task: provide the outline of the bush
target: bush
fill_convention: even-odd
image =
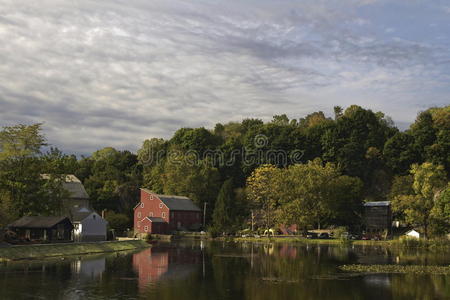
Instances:
[[[119,213],[117,213],[110,211],[112,212],[108,212],[106,216],[106,220],[108,221],[108,226],[112,229],[113,229],[118,233],[122,233],[126,231],[130,226],[130,220],[127,215]]]

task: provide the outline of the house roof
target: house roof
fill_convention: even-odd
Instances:
[[[164,219],[157,217],[147,217],[147,219],[148,219],[153,223],[164,223],[165,221]]]
[[[168,208],[172,210],[187,211],[201,211],[199,207],[193,203],[191,199],[188,198],[183,196],[165,195],[155,194]],[[154,193],[146,189],[142,189],[147,192],[154,194]]]
[[[26,216],[21,218],[10,224],[9,225],[8,227],[19,228],[43,228],[47,229],[51,228],[60,223],[66,219],[69,219],[66,217],[56,217],[36,216]]]
[[[85,199],[89,199],[89,196],[86,191],[82,183],[75,175],[69,174],[65,176],[64,181],[62,184],[63,188],[69,192],[69,198]],[[50,179],[50,175],[48,174],[43,174],[40,176],[44,179]]]
[[[363,204],[366,207],[383,206],[388,206],[390,205],[390,201],[376,201],[372,202],[367,202]]]
[[[72,221],[77,222],[84,220],[86,218],[94,212],[89,209],[84,207],[80,209],[74,209],[71,211],[71,215]]]

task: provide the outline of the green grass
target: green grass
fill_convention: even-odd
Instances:
[[[346,272],[369,273],[387,273],[410,274],[427,274],[446,275],[450,275],[450,266],[433,266],[411,265],[361,265],[356,264],[352,265],[343,265],[338,268]]]
[[[53,244],[29,245],[23,245],[0,248],[0,261],[27,259],[35,259],[49,257],[67,256],[74,255],[99,253],[131,250],[140,248],[149,247],[150,245],[140,240],[135,240],[131,241],[115,241],[91,243],[75,243]]]
[[[353,240],[331,239],[308,239],[301,237],[289,236],[285,237],[277,236],[275,237],[261,237],[257,238],[251,237],[224,237],[216,238],[216,240],[223,240],[241,242],[279,243],[293,243],[316,244],[343,245],[379,246],[395,248],[418,248],[430,250],[446,250],[450,249],[450,240],[438,239],[424,240],[402,239],[377,241],[369,240]]]

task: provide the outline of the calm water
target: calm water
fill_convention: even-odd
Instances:
[[[154,245],[151,249],[130,253],[120,253],[97,256],[78,257],[64,260],[0,264],[0,299],[184,299],[189,300],[214,299],[272,299],[377,299],[450,299],[450,276],[436,275],[425,275],[377,274],[367,275],[342,273],[338,269],[338,265],[355,263],[370,264],[383,264],[387,263],[445,265],[450,265],[450,255],[413,252],[392,252],[381,248],[365,247],[342,247],[322,245],[275,245],[244,243],[206,243],[198,241]]]

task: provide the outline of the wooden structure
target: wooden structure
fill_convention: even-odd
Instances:
[[[160,195],[152,192],[146,189],[141,189],[141,197],[140,202],[134,207],[134,227],[135,233],[150,233],[165,234],[177,230],[195,230],[200,228],[201,224],[201,210],[189,198],[180,196]]]
[[[380,233],[384,231],[390,232],[391,228],[392,220],[392,215],[391,206],[389,201],[379,201],[375,202],[368,202],[364,203],[364,218],[365,228],[368,233]]]
[[[46,242],[67,242],[72,241],[72,235],[73,225],[68,217],[56,217],[34,216],[25,216],[8,225],[9,230],[15,232],[18,238],[25,241]]]

